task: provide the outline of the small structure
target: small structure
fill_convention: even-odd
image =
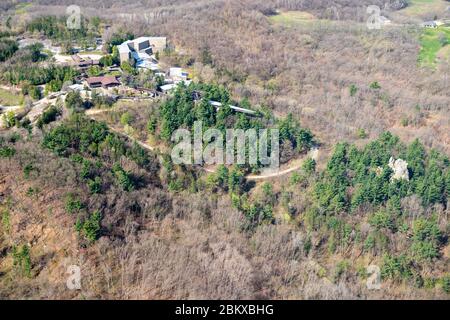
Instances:
[[[136,68],[141,69],[148,69],[154,71],[159,71],[159,67],[158,62],[153,57],[146,53],[143,53],[133,52],[132,55],[135,61],[135,64]]]
[[[169,93],[177,87],[177,85],[175,84],[165,84],[167,85],[160,86],[160,90],[165,94]]]
[[[251,110],[235,106],[231,105],[230,104],[230,109],[234,110],[234,111],[246,114],[252,115],[256,115],[258,113],[255,111]],[[223,106],[223,104],[219,102],[214,101],[210,101],[208,102],[218,110]]]
[[[427,21],[423,23],[422,26],[426,28],[436,28],[438,27],[438,23],[435,21]]]
[[[187,82],[188,80],[189,75],[187,71],[186,73],[182,68],[174,67],[169,69],[169,77],[172,79],[173,83],[177,84],[181,82]]]
[[[395,180],[405,180],[409,181],[409,177],[408,164],[407,162],[401,159],[399,159],[395,160],[392,156],[389,161],[389,166],[394,172],[393,176],[391,178],[391,182]]]
[[[118,86],[120,85],[120,83],[115,76],[103,76],[101,77],[91,77],[86,79],[87,84],[88,84],[91,89],[96,88],[102,87],[106,89]]]
[[[85,59],[86,58],[83,58],[78,55],[72,55],[71,57],[73,61],[73,64],[80,69],[86,69],[90,67],[95,65],[99,65],[99,61],[90,59],[89,57]]]

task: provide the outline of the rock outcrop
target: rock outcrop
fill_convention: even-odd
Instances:
[[[399,159],[395,160],[392,156],[389,161],[389,166],[394,172],[393,176],[391,177],[391,181],[398,180],[405,180],[409,181],[409,177],[408,164],[407,162],[401,159]]]

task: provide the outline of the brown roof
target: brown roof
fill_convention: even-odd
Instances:
[[[120,85],[120,83],[115,76],[104,76],[102,77],[91,77],[86,79],[89,85],[101,83],[102,86],[105,86],[113,84]]]
[[[101,81],[103,86],[111,85],[112,84],[120,85],[120,83],[117,79],[117,78],[113,76],[109,76],[107,77],[103,77],[102,81]]]
[[[102,83],[102,81],[103,77],[90,77],[85,80],[87,81],[89,85],[96,83]]]

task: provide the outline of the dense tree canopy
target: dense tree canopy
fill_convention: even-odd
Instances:
[[[8,39],[0,38],[0,62],[2,62],[6,60],[12,56],[18,49],[18,45],[16,41]]]

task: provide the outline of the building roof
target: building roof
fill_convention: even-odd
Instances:
[[[160,88],[163,92],[172,90],[172,89],[176,88],[177,85],[173,84],[167,84],[160,87]]]
[[[230,109],[231,109],[238,112],[249,114],[256,114],[256,111],[255,111],[248,109],[243,108],[231,105],[229,105]],[[215,106],[213,107],[219,108],[223,106],[224,105],[220,102],[214,101],[209,101],[210,105]]]
[[[128,53],[134,51],[139,51],[138,48],[139,48],[139,44],[143,43],[147,41],[149,42],[149,47],[140,50],[140,51],[145,50],[152,47],[152,42],[157,41],[167,41],[165,37],[138,37],[137,39],[131,40],[126,41],[120,45],[117,46],[119,51],[119,53]]]
[[[177,67],[171,67],[169,71],[170,76],[175,77],[182,77],[186,78],[188,77],[188,73],[186,72],[181,68]]]
[[[128,45],[128,42],[125,42],[121,44],[122,45],[117,46],[119,53],[127,53],[131,52],[131,50]]]
[[[103,86],[112,85],[112,84],[116,85],[120,85],[120,83],[117,79],[116,77],[112,76],[107,76],[109,77],[104,77],[101,82]]]
[[[102,77],[91,77],[86,79],[87,83],[90,85],[97,84],[101,83],[102,86],[115,85],[120,85],[120,83],[115,76],[104,76]]]
[[[437,22],[435,21],[427,21],[422,24],[425,26],[437,26]]]

